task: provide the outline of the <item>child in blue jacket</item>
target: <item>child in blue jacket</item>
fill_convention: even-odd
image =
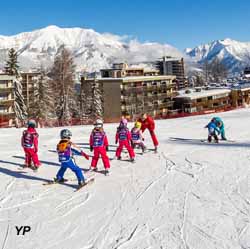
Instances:
[[[211,142],[212,140],[212,136],[217,144],[218,142],[218,135],[220,135],[220,130],[217,126],[214,120],[213,119],[204,127],[207,128],[208,128],[208,142]]]
[[[215,117],[211,120],[213,120],[214,123],[215,121],[216,126],[219,127],[221,136],[221,140],[227,140],[225,136],[225,130],[224,123],[221,118],[217,117]]]

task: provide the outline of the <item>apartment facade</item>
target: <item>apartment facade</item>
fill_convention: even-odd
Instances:
[[[38,78],[40,74],[39,72],[22,72],[21,75],[22,92],[24,99],[26,105],[28,109],[30,104],[31,99],[34,95],[34,91],[37,86],[38,82]]]
[[[198,88],[194,89],[190,89],[178,91],[179,95],[174,98],[174,108],[180,112],[185,113],[209,112],[211,112],[221,110],[226,110],[232,107],[231,90],[229,89],[208,89],[206,90],[201,88]]]
[[[13,87],[13,83],[15,79],[15,76],[11,76],[6,74],[0,74],[0,127],[4,127],[11,126],[15,117],[14,110],[13,105],[14,107],[14,100]]]
[[[173,98],[176,94],[175,76],[161,75],[152,75],[144,76],[144,69],[139,68],[130,70],[127,66],[125,71],[124,67],[118,72],[116,67],[113,72],[111,69],[105,70],[101,70],[101,74],[103,77],[95,79],[87,79],[82,77],[81,83],[83,88],[94,83],[98,84],[102,90],[103,96],[103,100],[104,120],[109,122],[114,121],[118,121],[122,115],[127,117],[129,119],[134,119],[143,113],[146,112],[155,117],[162,117],[167,114],[169,110],[172,110],[173,106]],[[154,74],[153,70],[150,74]],[[123,77],[119,76],[127,75]],[[109,77],[114,76],[116,77]]]
[[[240,84],[239,84],[233,87],[232,90],[232,105],[233,107],[248,106],[250,105],[250,82],[245,82]]]
[[[157,61],[155,64],[161,75],[172,75],[176,76],[176,81],[177,89],[179,90],[188,87],[188,82],[186,78],[185,79],[184,60],[183,58],[175,58],[167,56],[163,56],[162,60]]]

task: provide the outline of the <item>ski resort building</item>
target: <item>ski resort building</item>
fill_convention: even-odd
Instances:
[[[15,80],[15,76],[11,76],[6,74],[0,74],[0,127],[6,127],[11,126],[12,122],[15,117],[13,106],[14,104],[13,85],[13,81]]]
[[[29,108],[30,102],[31,99],[34,94],[34,90],[37,85],[38,81],[39,72],[22,72],[21,74],[22,92],[26,106]]]
[[[157,61],[155,64],[161,75],[172,75],[176,76],[176,85],[178,90],[188,87],[188,82],[186,78],[185,79],[184,60],[183,58],[175,58],[167,56],[163,56],[162,60]]]
[[[232,105],[233,107],[248,106],[250,105],[250,82],[242,82],[232,87]]]
[[[155,71],[146,71],[142,68],[129,68],[124,64],[115,64],[113,69],[101,70],[101,78],[93,79],[87,79],[83,77],[81,81],[82,88],[86,88],[86,85],[90,85],[94,83],[98,83],[102,90],[103,95],[103,99],[104,121],[118,121],[122,115],[123,115],[130,119],[134,119],[144,112],[148,113],[155,117],[164,117],[173,107],[173,99],[176,95],[176,85],[174,81],[177,77],[166,75],[151,75],[158,73]]]
[[[231,90],[229,89],[204,89],[200,87],[198,87],[194,89],[188,89],[179,91],[178,93],[179,95],[174,98],[174,108],[178,110],[183,113],[190,113],[205,112],[203,113],[210,112],[214,112],[220,110],[226,110],[232,107]]]

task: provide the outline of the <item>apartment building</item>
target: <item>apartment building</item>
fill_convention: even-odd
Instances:
[[[225,110],[231,107],[232,106],[231,91],[230,89],[204,89],[200,87],[196,87],[198,88],[178,91],[179,95],[174,98],[174,108],[178,110],[179,110],[179,112],[191,113],[200,112],[211,112],[219,110]]]
[[[232,106],[235,107],[246,106],[250,105],[250,82],[243,82],[241,83],[236,85],[232,87],[231,92],[232,90]]]
[[[83,88],[96,82],[101,87],[103,94],[104,121],[118,121],[122,115],[123,115],[130,119],[133,119],[145,112],[150,114],[155,117],[160,117],[166,115],[173,107],[173,97],[176,96],[176,86],[174,81],[177,77],[166,75],[151,75],[156,73],[155,71],[145,72],[143,68],[130,68],[125,64],[115,64],[112,69],[101,70],[102,78],[92,79],[87,79],[82,77],[81,83]]]
[[[163,58],[155,63],[156,68],[158,69],[161,75],[172,75],[176,76],[176,81],[177,89],[179,90],[188,87],[188,82],[186,78],[185,79],[184,60],[183,58],[175,58],[168,56],[164,56]]]
[[[4,127],[11,126],[15,117],[13,106],[14,104],[13,85],[13,81],[15,80],[15,76],[11,76],[6,74],[0,74],[0,127]]]
[[[22,92],[26,106],[29,108],[30,101],[33,95],[34,95],[34,91],[35,87],[37,87],[38,82],[39,72],[22,72],[21,74]]]

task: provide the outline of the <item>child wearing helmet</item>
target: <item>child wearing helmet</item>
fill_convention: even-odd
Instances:
[[[133,149],[131,145],[130,145],[132,137],[131,138],[131,134],[128,128],[127,127],[127,120],[124,118],[122,118],[120,122],[119,126],[117,129],[116,135],[116,139],[115,143],[117,144],[119,141],[119,145],[116,151],[116,156],[119,161],[121,158],[121,154],[123,147],[127,147],[126,148],[128,151],[131,161],[132,162],[134,162],[135,154]]]
[[[211,142],[212,140],[212,136],[217,144],[218,142],[218,135],[220,135],[220,130],[216,125],[215,120],[212,119],[212,120],[204,127],[208,129],[208,142]]]
[[[78,186],[79,188],[85,185],[86,183],[86,178],[83,176],[82,171],[75,163],[73,160],[73,155],[76,154],[84,156],[87,160],[89,160],[89,156],[78,148],[71,140],[72,135],[71,131],[67,129],[63,129],[60,133],[60,137],[61,139],[57,145],[57,150],[59,162],[61,163],[61,166],[56,176],[56,178],[54,178],[54,181],[60,183],[66,181],[63,177],[65,173],[68,168],[72,170],[75,174],[78,180]]]
[[[34,169],[32,170],[37,170],[41,164],[38,158],[38,138],[39,136],[35,128],[36,127],[36,123],[35,120],[31,119],[27,122],[27,129],[23,131],[22,137],[21,140],[21,144],[25,153],[25,162],[24,167],[30,167]],[[33,168],[32,165],[32,161],[33,163]]]
[[[143,154],[146,148],[143,142],[144,140],[141,129],[141,124],[142,126],[141,122],[137,121],[136,121],[134,126],[131,131],[132,145],[133,149],[134,148],[137,146],[141,148],[142,150],[142,154]]]
[[[90,146],[90,152],[94,151],[94,156],[93,156],[90,169],[93,171],[97,171],[97,165],[99,158],[99,156],[101,156],[105,170],[105,175],[109,174],[110,167],[110,163],[109,159],[107,155],[108,147],[108,140],[103,128],[103,122],[101,119],[97,119],[94,124],[94,128],[91,133],[90,136],[89,142]]]

